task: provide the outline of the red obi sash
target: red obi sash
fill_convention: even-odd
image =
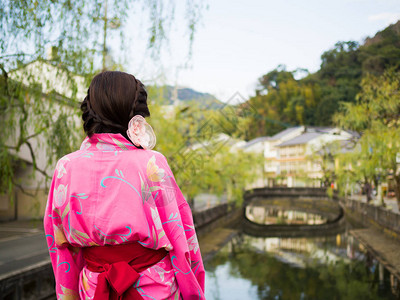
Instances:
[[[168,252],[163,248],[156,250],[149,249],[142,246],[138,243],[125,244],[109,246],[89,247],[83,248],[83,255],[87,264],[87,269],[93,272],[99,272],[97,286],[93,300],[102,300],[143,299],[139,293],[133,285],[141,275],[137,274],[141,272],[155,264],[164,258]]]

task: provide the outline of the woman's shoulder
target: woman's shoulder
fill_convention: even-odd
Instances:
[[[57,161],[56,170],[83,168],[91,168],[95,164],[101,163],[122,164],[129,166],[135,165],[136,167],[143,168],[147,168],[152,165],[164,168],[169,169],[167,159],[161,152],[153,150],[138,149],[123,151],[88,151],[84,149],[79,149],[79,150],[66,154]]]
[[[133,151],[135,152],[133,153],[130,151],[126,151],[122,153],[121,154],[120,159],[121,159],[127,162],[131,162],[137,164],[142,164],[147,165],[152,162],[155,162],[160,163],[163,165],[168,165],[167,160],[167,158],[160,152],[153,150],[138,149]]]
[[[167,161],[166,157],[160,152],[153,150],[146,150],[151,156],[153,155],[157,158],[163,159],[163,160]]]
[[[76,151],[69,153],[65,155],[59,159],[58,160],[56,164],[56,170],[58,170],[60,168],[65,168],[73,162],[78,158],[82,156],[82,150],[76,150]]]

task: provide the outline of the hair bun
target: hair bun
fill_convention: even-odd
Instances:
[[[147,104],[147,93],[143,84],[132,75],[123,72],[113,71],[106,71],[95,76],[92,81],[85,97],[81,104],[83,127],[86,133],[89,137],[95,133],[119,133],[128,139],[126,131],[130,120],[133,116],[138,115],[144,117],[151,116]]]

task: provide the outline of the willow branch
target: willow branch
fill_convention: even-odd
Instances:
[[[21,185],[13,180],[12,181],[13,185],[17,187],[17,188],[21,190],[22,193],[31,197],[36,197],[37,195],[37,190],[35,193],[31,193],[25,190],[25,188]]]
[[[44,128],[41,129],[35,133],[26,137],[25,138],[26,141],[39,135],[43,132]]]
[[[51,179],[51,178],[47,173],[47,172],[41,169],[37,166],[36,159],[32,145],[27,141],[25,141],[25,144],[28,146],[32,160],[32,163],[34,170],[38,171],[40,173],[45,176],[46,179]]]

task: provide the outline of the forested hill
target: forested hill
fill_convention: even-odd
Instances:
[[[399,21],[396,23],[391,25],[387,28],[384,30],[377,33],[374,37],[367,37],[364,43],[365,46],[369,46],[374,44],[378,44],[386,37],[384,36],[390,32],[394,33],[398,35],[400,34],[400,21]]]
[[[282,124],[299,125],[318,125],[323,126],[332,125],[332,117],[341,107],[341,102],[355,102],[360,89],[362,77],[369,73],[376,75],[380,75],[388,68],[400,69],[400,21],[379,32],[373,37],[368,38],[361,44],[355,41],[345,41],[337,42],[332,49],[328,50],[321,55],[321,67],[316,73],[308,74],[300,80],[295,79],[297,72],[304,72],[304,70],[289,71],[281,65],[259,78],[259,84],[254,96],[247,101],[259,112],[250,118],[249,135],[245,138],[251,138],[259,136],[271,135],[283,129]]]
[[[173,86],[166,85],[162,87],[154,89],[155,97],[158,98],[161,103],[166,104],[172,104],[176,100],[181,103],[186,103],[193,102],[197,104],[200,108],[217,109],[222,108],[225,104],[216,99],[216,97],[208,93],[199,92],[190,88],[177,88],[176,92]]]

